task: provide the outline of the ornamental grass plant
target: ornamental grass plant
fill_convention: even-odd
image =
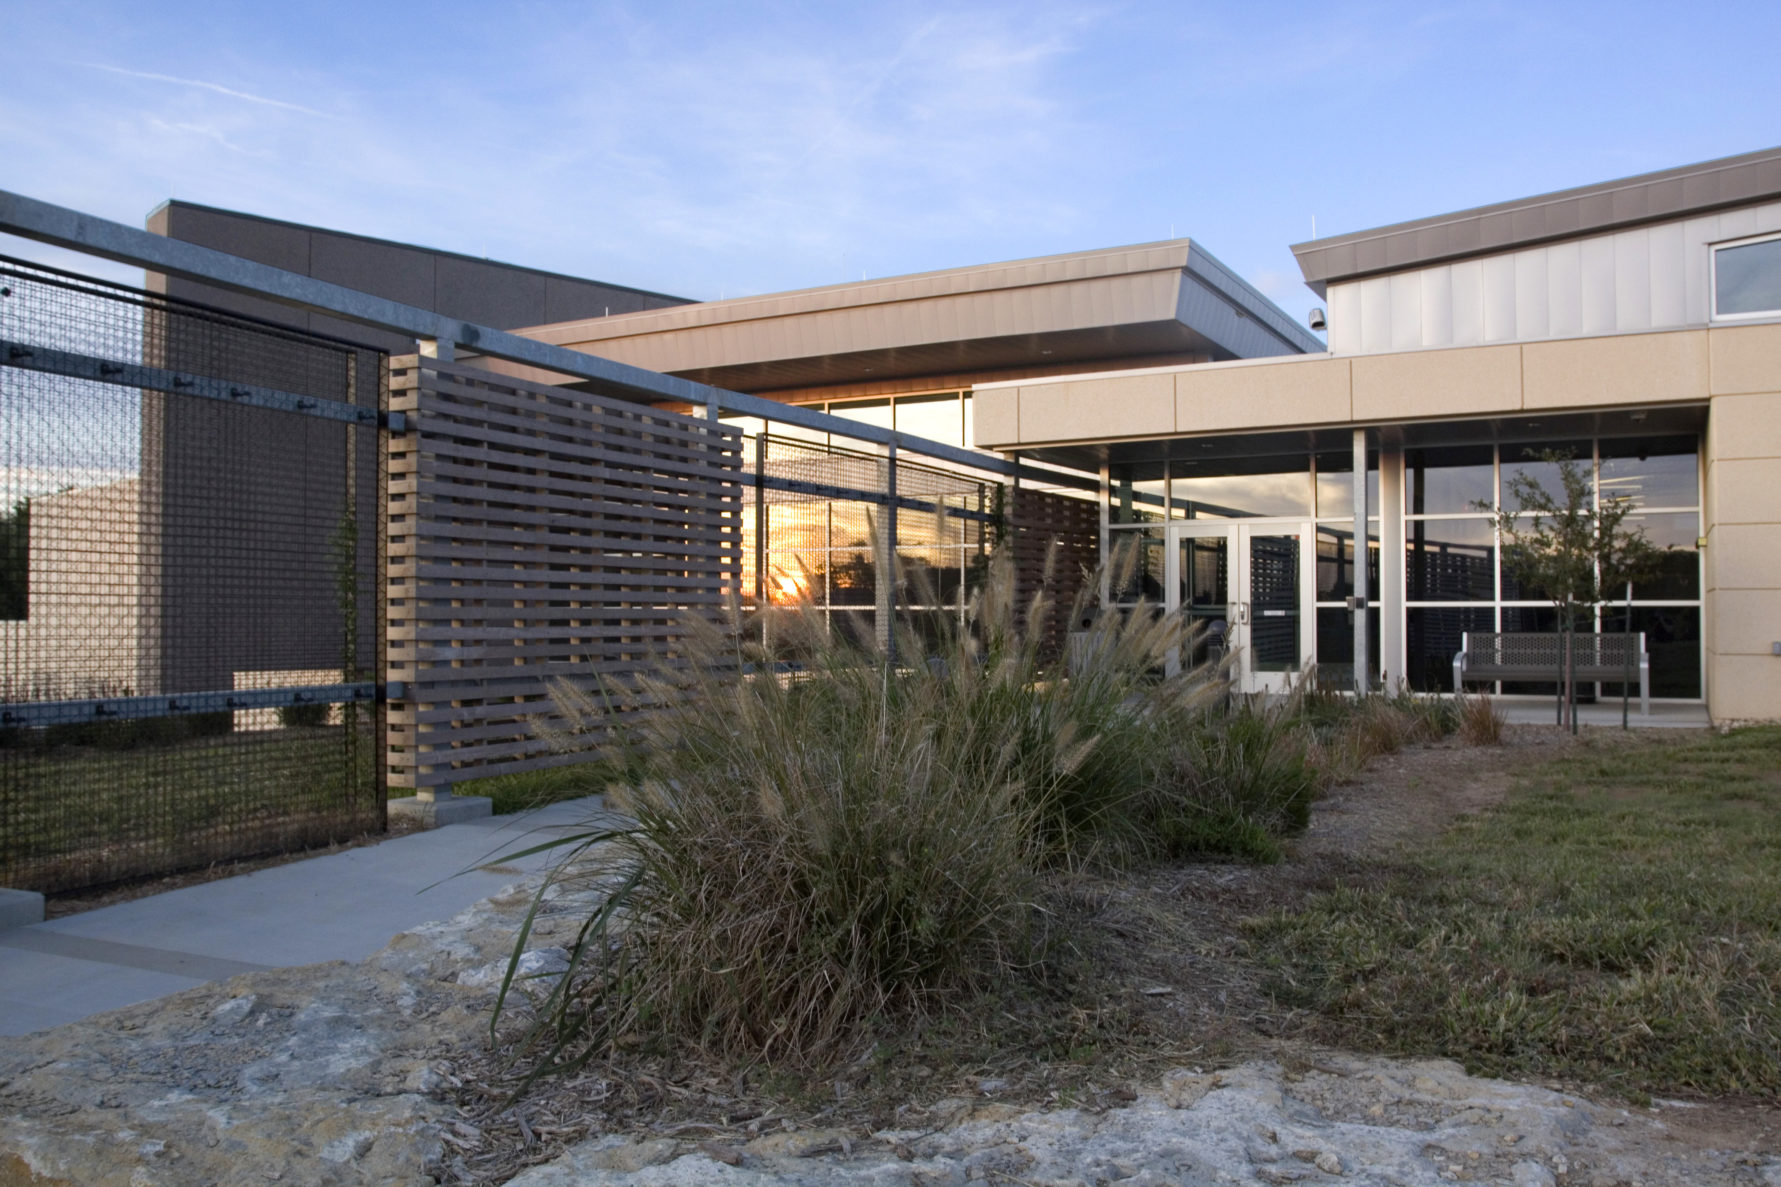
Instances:
[[[1044,620],[1044,599],[1017,606],[1011,560],[1000,555],[960,621],[896,631],[895,662],[827,631],[820,612],[803,603],[769,611],[764,632],[735,613],[719,622],[691,621],[683,649],[625,687],[556,687],[565,746],[624,721],[621,768],[635,774],[608,788],[608,801],[629,823],[586,833],[567,846],[559,877],[592,863],[613,889],[571,950],[571,970],[535,1008],[520,1043],[541,1075],[627,1044],[691,1044],[711,1055],[811,1067],[852,1051],[880,1020],[932,1012],[1042,962],[1049,936],[1038,881],[1059,865],[1125,862],[1149,853],[1151,789],[1170,767],[1169,736],[1201,729],[1224,695],[1219,671],[1178,667],[1192,642],[1188,626],[1146,608],[1098,617],[1068,674],[1025,623]]]
[[[1144,605],[1091,612],[1098,573],[1069,620],[1093,624],[1057,656],[1028,624],[1048,621],[1046,599],[1017,600],[1011,556],[998,553],[961,617],[896,626],[891,647],[862,646],[827,628],[822,611],[805,602],[688,623],[683,645],[628,683],[557,685],[558,742],[577,751],[600,739],[608,805],[623,821],[566,840],[553,882],[593,875],[606,893],[569,951],[569,971],[529,1001],[513,1044],[531,1079],[626,1050],[692,1050],[714,1058],[812,1070],[852,1056],[889,1028],[955,1008],[1024,977],[1044,978],[1049,954],[1069,947],[1046,903],[1048,881],[1062,872],[1202,857],[1278,861],[1283,837],[1305,828],[1313,800],[1378,714],[1390,714],[1394,744],[1447,730],[1438,711],[1412,701],[1379,707],[1299,692],[1274,701],[1232,695],[1224,667],[1183,664],[1196,643],[1191,620]],[[1114,556],[1110,581],[1135,553]],[[915,587],[915,605],[939,600]]]
[[[1177,859],[1212,856],[1271,863],[1282,858],[1281,838],[1305,830],[1313,801],[1325,785],[1329,770],[1318,763],[1319,750],[1301,716],[1300,697],[1290,696],[1271,705],[1261,698],[1242,701],[1225,714],[1181,735],[1170,751],[1174,763],[1169,778],[1156,785],[1149,817],[1162,857]]]

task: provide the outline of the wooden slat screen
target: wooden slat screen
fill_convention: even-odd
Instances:
[[[674,652],[688,613],[720,614],[740,569],[740,431],[708,420],[413,356],[390,359],[389,410],[406,414],[406,432],[387,434],[388,681],[403,688],[388,706],[389,783],[393,787],[437,788],[466,780],[575,761],[577,756],[554,753],[538,738],[528,718],[551,714],[547,683],[556,677],[619,680]]]
[[[1073,626],[1068,617],[1082,585],[1099,563],[1100,517],[1096,501],[1026,489],[1011,490],[1008,524],[1015,559],[1018,605],[1026,606],[1042,588],[1051,600],[1047,621],[1038,627],[1044,632],[1046,653],[1055,656],[1062,653],[1068,632]]]

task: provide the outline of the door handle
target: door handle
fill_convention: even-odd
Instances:
[[[1248,626],[1250,621],[1250,604],[1246,602],[1237,604],[1237,611],[1236,620],[1239,625]]]

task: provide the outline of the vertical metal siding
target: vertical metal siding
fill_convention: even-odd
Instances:
[[[1580,243],[1574,241],[1550,245],[1546,250],[1548,292],[1547,300],[1548,322],[1547,334],[1555,337],[1572,336],[1582,333],[1582,285],[1581,278],[1582,256]]]
[[[1330,349],[1335,353],[1364,353],[1665,329],[1708,324],[1710,309],[1708,257],[1710,244],[1781,230],[1781,202],[1739,210],[1330,285],[1327,298],[1330,321]]]

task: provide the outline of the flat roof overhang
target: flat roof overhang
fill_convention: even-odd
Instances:
[[[1291,246],[1309,288],[1327,297],[1327,284],[1613,231],[1642,224],[1673,220],[1724,208],[1781,198],[1781,147],[1300,243]]]
[[[1368,426],[1370,444],[1391,449],[1427,448],[1452,445],[1579,440],[1594,437],[1656,437],[1699,433],[1706,425],[1708,406],[1705,401],[1577,411],[1404,421]],[[1096,473],[1103,464],[1117,465],[1165,460],[1218,464],[1222,473],[1266,472],[1278,459],[1315,452],[1344,452],[1352,449],[1353,424],[1277,431],[1228,432],[1036,447],[1019,451],[1021,458]]]
[[[1191,240],[1178,240],[691,305],[524,329],[522,336],[738,391],[772,391],[841,383],[1198,354],[1216,361],[1322,351],[1323,343]]]

